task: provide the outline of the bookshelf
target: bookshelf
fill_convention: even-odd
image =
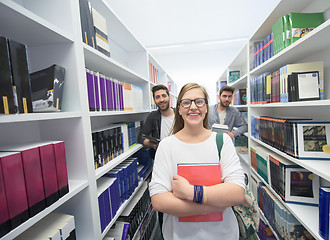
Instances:
[[[326,40],[330,33],[330,3],[326,1],[312,0],[281,0],[273,10],[266,20],[265,20],[242,48],[232,62],[221,75],[216,84],[218,86],[220,82],[227,80],[228,71],[233,70],[241,70],[241,76],[236,82],[229,84],[237,89],[247,85],[248,105],[247,103],[249,131],[247,134],[249,146],[262,146],[271,151],[276,153],[314,173],[321,178],[321,184],[328,184],[330,180],[330,161],[312,160],[300,160],[293,158],[286,154],[251,136],[251,116],[261,116],[265,115],[277,117],[313,117],[314,120],[329,120],[328,114],[330,109],[330,86],[329,82],[330,66],[330,43]],[[310,62],[315,61],[324,61],[324,100],[281,103],[255,104],[250,104],[250,80],[266,72],[272,72],[287,64]],[[291,12],[324,12],[325,22],[308,34],[269,59],[257,67],[253,68],[253,59],[250,54],[253,48],[253,44],[266,38],[268,34],[272,31],[272,25],[282,16]],[[296,204],[288,204],[283,202],[285,205],[310,233],[316,239],[322,239],[318,232],[318,208],[305,206]],[[258,175],[251,167],[250,174]]]
[[[38,222],[52,212],[60,212],[73,215],[75,220],[77,239],[103,239],[107,232],[101,233],[97,194],[97,180],[105,173],[142,148],[142,145],[138,144],[103,167],[95,170],[93,160],[92,130],[117,122],[124,122],[144,120],[151,110],[150,90],[152,86],[149,82],[149,73],[148,60],[157,62],[120,20],[112,9],[108,0],[89,0],[93,7],[106,18],[107,24],[111,57],[108,57],[82,41],[79,1],[69,0],[48,1],[34,0],[0,0],[0,35],[27,45],[28,53],[29,72],[33,72],[50,66],[55,63],[66,68],[62,108],[62,112],[50,113],[35,113],[0,116],[0,136],[7,136],[0,139],[0,145],[17,144],[47,140],[63,140],[65,144],[69,184],[69,193],[49,207],[11,231],[0,239],[5,240],[13,239]],[[143,106],[141,111],[107,111],[93,112],[89,111],[85,67],[122,81],[136,85],[143,89]],[[166,83],[170,77],[159,64],[158,68],[163,74],[162,83]],[[118,213],[122,212],[130,200],[127,200]],[[176,92],[171,92],[175,98]],[[110,229],[112,223],[105,230]]]

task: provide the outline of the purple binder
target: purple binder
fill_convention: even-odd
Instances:
[[[100,111],[100,104],[99,91],[98,76],[99,74],[95,72],[93,72],[93,80],[94,86],[95,102],[95,109],[96,111]]]
[[[106,81],[104,76],[100,74],[99,76],[100,86],[100,90],[101,104],[102,110],[105,111],[107,110],[106,93],[106,85],[105,81]]]
[[[87,69],[86,68],[86,72],[87,86],[88,94],[89,110],[91,111],[95,111],[95,105],[94,90],[93,81],[93,77],[89,70]]]

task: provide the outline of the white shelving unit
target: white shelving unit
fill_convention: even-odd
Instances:
[[[28,53],[29,72],[34,72],[56,64],[62,66],[66,69],[62,108],[62,112],[56,113],[41,113],[10,115],[0,115],[0,145],[15,144],[48,140],[61,140],[65,141],[67,163],[69,182],[69,193],[55,203],[2,237],[1,240],[8,240],[16,237],[52,212],[59,212],[74,215],[76,228],[77,239],[82,240],[102,240],[112,223],[107,227],[105,232],[101,233],[97,196],[97,180],[105,173],[143,147],[139,144],[95,171],[93,160],[92,129],[103,127],[111,123],[144,120],[150,110],[150,88],[148,62],[150,58],[155,61],[144,47],[133,35],[116,15],[112,9],[110,1],[102,0],[90,0],[91,5],[106,18],[111,57],[106,56],[83,42],[82,37],[80,19],[79,1],[71,0],[44,1],[40,0],[0,0],[0,35],[27,45]],[[143,89],[143,110],[139,111],[89,112],[85,67],[122,81],[136,85]],[[165,82],[168,75],[162,67],[158,66],[164,76]],[[124,210],[129,201],[121,206],[119,213]]]
[[[226,70],[220,77],[218,81],[223,81],[227,80],[228,71],[233,70],[240,70],[242,77],[229,85],[239,88],[247,87],[248,101],[250,98],[250,93],[249,84],[250,80],[266,72],[272,72],[287,64],[308,62],[315,61],[324,61],[324,95],[325,99],[320,101],[312,101],[281,103],[259,104],[250,105],[249,100],[247,107],[248,113],[249,127],[249,131],[247,135],[249,139],[249,146],[262,146],[313,172],[317,175],[321,177],[321,182],[330,181],[330,161],[308,160],[298,160],[287,155],[256,139],[251,136],[251,116],[261,116],[266,115],[280,117],[308,117],[312,116],[314,120],[329,120],[330,104],[330,43],[326,40],[330,35],[330,2],[319,0],[281,0],[273,10],[267,19],[266,19],[243,47]],[[291,12],[324,12],[325,22],[308,34],[254,69],[253,64],[250,54],[254,42],[258,42],[264,39],[272,30],[272,25],[282,16]],[[296,204],[287,204],[283,203],[316,239],[322,239],[318,232],[318,208]],[[250,174],[254,171],[250,167]],[[251,164],[250,159],[247,160]]]

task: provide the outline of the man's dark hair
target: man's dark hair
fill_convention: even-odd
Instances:
[[[221,96],[222,92],[225,91],[229,91],[233,93],[235,89],[236,88],[228,86],[224,86],[220,89],[219,96]]]
[[[169,91],[167,87],[164,85],[160,84],[158,85],[157,85],[152,88],[153,98],[155,98],[155,92],[159,90],[165,90],[168,96],[169,96]]]

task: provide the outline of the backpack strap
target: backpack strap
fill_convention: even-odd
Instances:
[[[220,162],[221,156],[221,152],[223,144],[223,132],[218,132],[216,135],[216,141],[218,152],[219,160]]]

